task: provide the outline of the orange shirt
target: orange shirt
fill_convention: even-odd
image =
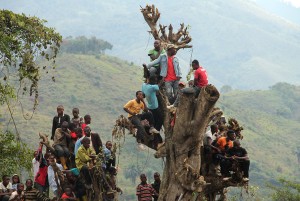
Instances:
[[[141,100],[139,104],[136,100],[137,99],[132,99],[134,100],[130,100],[126,105],[125,103],[124,108],[128,109],[130,112],[134,113],[139,114],[141,110],[144,110],[144,105],[142,101]],[[129,114],[128,113],[128,117],[130,117],[133,115]]]
[[[217,142],[218,146],[222,152],[226,150],[225,149],[226,144],[228,144],[228,148],[234,147],[233,146],[233,141],[229,140],[228,142],[226,138],[228,137],[222,137],[220,138],[219,138]]]

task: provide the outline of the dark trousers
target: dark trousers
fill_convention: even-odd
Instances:
[[[85,165],[83,166],[82,167],[80,171],[80,172],[84,178],[85,179],[85,183],[88,185],[91,185],[92,184],[92,180],[91,175],[89,171],[89,168]]]
[[[69,157],[70,154],[68,149],[67,146],[61,145],[57,144],[59,145],[55,145],[54,148],[56,152],[56,156],[59,157]]]
[[[129,118],[131,122],[137,129],[137,134],[136,136],[137,142],[141,142],[143,139],[147,138],[147,134],[148,135],[144,127],[141,123],[141,120],[147,119],[149,122],[150,126],[153,126],[154,124],[154,120],[153,116],[151,112],[147,112],[133,116]]]
[[[154,128],[159,131],[160,131],[160,128],[161,130],[163,124],[163,120],[161,112],[160,113],[159,108],[155,109],[150,109],[151,112],[153,116],[154,120]]]
[[[233,161],[229,159],[225,159],[221,160],[220,167],[221,165],[221,171],[222,175],[226,176],[230,176],[229,171],[232,169]],[[250,161],[248,160],[239,160],[237,161],[241,172],[242,170],[243,172],[243,177],[247,177],[248,179],[249,175],[249,171]]]

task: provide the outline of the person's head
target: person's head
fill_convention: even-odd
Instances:
[[[112,142],[111,141],[107,141],[105,145],[108,150],[111,150],[113,145],[112,146]]]
[[[72,112],[74,118],[78,118],[79,116],[79,109],[78,108],[74,108],[73,107]]]
[[[218,126],[215,124],[214,124],[210,126],[211,130],[212,135],[213,134],[218,132]]]
[[[38,155],[38,151],[34,151],[34,157],[35,159]]]
[[[154,46],[155,50],[159,51],[161,46],[161,42],[159,40],[155,40],[154,42]]]
[[[181,89],[185,88],[186,84],[183,82],[179,82],[178,86],[180,90]]]
[[[61,128],[63,131],[67,131],[69,126],[69,123],[66,121],[64,121],[61,126]]]
[[[155,172],[154,175],[154,180],[156,181],[160,181],[160,174],[157,172]]]
[[[142,183],[146,183],[147,182],[147,178],[145,174],[141,174],[140,177],[140,179]]]
[[[143,100],[144,96],[143,92],[141,91],[137,91],[136,94],[136,99],[139,100]]]
[[[10,181],[10,177],[7,175],[3,175],[2,178],[3,185],[6,186],[8,185]]]
[[[193,87],[194,85],[194,80],[190,80],[188,83],[189,87]]]
[[[22,183],[18,183],[17,186],[17,190],[19,193],[23,191],[24,191],[24,184]]]
[[[198,60],[193,60],[192,62],[192,66],[193,70],[195,70],[199,68],[199,64]]]
[[[157,82],[157,77],[155,75],[151,75],[149,78],[149,82],[148,83],[152,85],[156,84]]]
[[[73,196],[73,192],[71,187],[69,186],[65,186],[64,191],[66,195],[72,197]]]
[[[236,136],[234,131],[233,130],[229,130],[228,132],[227,130],[227,138],[228,138],[233,141],[233,139],[234,141]]]
[[[74,131],[77,137],[77,138],[81,138],[83,134],[82,132],[82,128],[80,127],[76,128],[75,127]]]
[[[15,173],[12,177],[12,184],[15,184],[20,183],[20,179],[18,175],[16,174]]]
[[[91,124],[91,116],[87,114],[87,115],[84,116],[84,120],[85,124]]]
[[[116,167],[112,166],[108,169],[109,174],[113,175],[117,175],[117,171]]]
[[[167,47],[167,52],[168,56],[171,56],[176,55],[176,50],[174,45],[173,44],[169,44]]]
[[[66,177],[69,183],[72,183],[76,181],[76,176],[72,173],[74,172],[68,171],[66,171]]]
[[[90,146],[90,139],[86,137],[84,138],[83,138],[81,142],[85,149],[88,149]]]
[[[26,187],[26,190],[31,190],[33,187],[33,183],[32,179],[27,179],[25,183]]]
[[[71,132],[75,132],[74,131],[76,127],[76,125],[72,122],[71,122],[68,127]]]
[[[47,159],[47,165],[51,165],[50,164],[55,162],[55,155],[54,154],[50,154]]]
[[[91,133],[91,130],[89,126],[87,126],[84,128],[84,132],[87,137],[90,137]]]
[[[57,112],[58,116],[62,116],[64,113],[64,107],[61,105],[60,104],[57,108]]]
[[[226,132],[228,129],[229,128],[225,125],[222,125],[218,126],[219,131],[222,132]]]
[[[233,141],[233,146],[237,148],[241,146],[240,141],[237,139]]]

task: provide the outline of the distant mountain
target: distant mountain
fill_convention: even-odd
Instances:
[[[57,58],[57,68],[55,74],[56,82],[51,82],[51,76],[46,76],[39,88],[39,105],[32,120],[28,121],[24,120],[17,112],[21,110],[14,110],[18,128],[23,140],[33,148],[37,148],[39,131],[50,135],[53,116],[56,114],[56,106],[62,104],[65,108],[65,113],[70,114],[73,107],[79,107],[81,117],[89,113],[92,118],[92,131],[100,133],[102,141],[111,140],[111,132],[116,119],[121,114],[126,115],[122,106],[129,100],[135,98],[135,91],[140,90],[142,82],[142,69],[116,57],[66,54],[64,53]],[[300,87],[284,83],[280,83],[273,86],[269,90],[241,91],[234,90],[227,93],[222,93],[217,105],[223,110],[226,118],[235,117],[244,128],[242,144],[247,150],[251,159],[250,184],[260,187],[259,194],[267,200],[265,184],[269,182],[275,183],[279,177],[295,180],[300,179],[300,172],[294,152],[299,144],[297,133],[300,129],[300,105]],[[124,171],[133,165],[138,167],[141,172],[153,172],[157,171],[162,173],[163,165],[162,161],[153,157],[153,151],[137,152],[135,140],[131,135],[127,135],[125,139],[121,141],[121,149],[119,161],[120,170],[118,179],[120,187],[125,190],[124,196],[130,196],[125,200],[134,200],[135,185],[128,183],[131,181],[124,178]],[[25,114],[30,112],[31,99],[24,97],[22,98]],[[1,108],[1,121],[9,119],[9,115],[6,109]],[[11,122],[9,129],[14,129]]]
[[[296,7],[290,2],[298,2],[294,0],[252,0],[257,4],[271,13],[272,13],[281,17],[289,21],[297,24],[300,25],[300,7]],[[299,3],[296,5],[300,5]]]
[[[155,0],[150,2],[155,4],[159,9],[161,13],[160,23],[168,25],[172,23],[175,29],[179,27],[179,23],[184,22],[191,27],[190,32],[193,38],[192,43],[194,47],[192,56],[190,50],[180,50],[179,55],[183,72],[187,72],[191,57],[199,60],[208,71],[210,81],[218,86],[230,85],[234,88],[247,89],[261,89],[269,87],[277,82],[284,81],[295,84],[300,84],[300,59],[299,55],[300,49],[300,26],[289,22],[260,8],[255,2],[242,0],[209,0],[195,1],[189,0],[169,1],[161,1]],[[97,0],[88,2],[81,0],[49,0],[41,1],[33,0],[23,1],[19,0],[13,1],[0,0],[1,8],[10,9],[16,12],[22,12],[48,20],[48,25],[53,26],[66,37],[70,35],[75,36],[83,35],[100,37],[113,44],[112,54],[139,65],[148,61],[147,52],[152,47],[153,39],[146,33],[149,29],[139,10],[140,6],[145,6],[145,2],[133,0],[123,1],[114,0],[108,1]]]

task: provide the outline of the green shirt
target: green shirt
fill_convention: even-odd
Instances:
[[[159,52],[154,49],[150,50],[149,49],[148,56],[152,55],[157,56]],[[163,50],[162,48],[161,54],[164,54],[165,52],[164,48]],[[159,67],[159,64],[157,64],[152,67]],[[150,61],[153,61],[153,58],[152,60],[150,56]]]

